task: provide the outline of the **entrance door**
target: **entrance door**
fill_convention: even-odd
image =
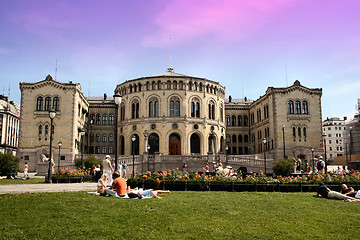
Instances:
[[[175,134],[171,134],[169,138],[169,155],[181,155],[181,140],[179,136]]]
[[[191,153],[195,153],[199,154],[200,152],[200,137],[195,133],[193,134],[192,135],[190,139],[190,143]]]
[[[149,147],[150,145],[149,154],[154,154],[155,152],[159,152],[159,136],[155,133],[153,133],[149,135],[148,143]]]

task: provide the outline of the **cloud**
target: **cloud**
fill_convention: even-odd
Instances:
[[[143,46],[159,46],[169,42],[169,37],[174,37],[174,42],[184,42],[201,36],[212,35],[222,39],[231,41],[234,38],[240,39],[247,36],[260,27],[265,24],[267,19],[286,9],[291,3],[291,1],[281,0],[270,1],[266,0],[242,1],[235,0],[219,1],[197,0],[198,1],[186,0],[181,1],[173,0],[167,5],[163,11],[157,14],[154,20],[154,24],[158,27],[157,31],[151,35],[147,36],[143,41]]]

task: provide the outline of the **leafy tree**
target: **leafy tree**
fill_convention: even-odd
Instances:
[[[275,161],[273,166],[273,170],[276,175],[279,176],[289,176],[292,171],[293,171],[294,165],[294,160],[292,159],[280,159],[276,161]]]
[[[12,152],[5,153],[7,154],[0,153],[0,175],[5,176],[6,176],[10,173],[13,172],[15,173],[19,171],[19,163],[20,159],[12,154]]]
[[[89,156],[83,160],[84,168],[86,169],[90,169],[88,168],[92,169],[95,166],[99,164],[101,167],[102,169],[102,161],[94,156]],[[76,159],[75,162],[75,164],[77,168],[81,168],[81,159]]]

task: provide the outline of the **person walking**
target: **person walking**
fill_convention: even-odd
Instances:
[[[122,165],[122,178],[126,178],[127,166],[126,161],[124,161]]]
[[[24,178],[28,179],[29,178],[28,175],[28,166],[27,162],[25,162],[24,169]]]
[[[106,155],[104,160],[103,161],[103,173],[108,175],[108,186],[111,186],[113,181],[112,175],[114,171],[114,170],[111,163],[110,159],[111,159],[109,155]]]
[[[318,172],[324,174],[325,168],[325,164],[323,160],[323,157],[321,156],[319,156],[319,159],[316,164],[316,169],[317,167]]]

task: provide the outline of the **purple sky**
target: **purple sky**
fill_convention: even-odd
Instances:
[[[357,100],[360,96],[360,0],[224,0],[220,1],[188,0],[135,0],[129,1],[107,0],[70,0],[64,1],[12,0],[0,2],[0,90],[7,95],[10,86],[11,99],[20,102],[19,82],[36,82],[44,79],[48,73],[55,77],[55,68],[57,60],[57,80],[61,82],[80,82],[85,96],[102,96],[104,92],[111,96],[116,85],[130,79],[164,73],[170,65],[170,47],[172,51],[172,66],[177,73],[204,78],[219,82],[226,87],[226,94],[236,98],[248,97],[253,100],[264,94],[268,86],[283,87],[292,84],[297,78],[304,86],[323,89],[322,105],[323,117],[353,117]]]

